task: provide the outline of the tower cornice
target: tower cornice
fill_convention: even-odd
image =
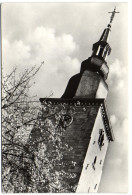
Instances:
[[[40,98],[40,101],[42,105],[45,105],[50,107],[59,106],[59,105],[62,106],[74,106],[75,109],[76,107],[80,106],[84,109],[87,109],[85,108],[90,106],[95,107],[93,106],[97,107],[100,107],[101,109],[101,113],[105,128],[105,129],[107,136],[108,140],[110,141],[114,141],[114,137],[111,124],[109,118],[105,101],[105,99],[96,99],[80,98],[65,99],[55,98]]]

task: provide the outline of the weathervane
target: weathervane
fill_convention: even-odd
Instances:
[[[121,12],[116,12],[116,7],[115,5],[114,11],[110,12],[107,13],[112,13],[110,19],[110,23],[108,24],[112,24],[112,22],[116,13],[120,13]]]

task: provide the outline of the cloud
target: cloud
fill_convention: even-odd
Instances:
[[[30,50],[30,46],[22,42],[24,41],[20,40],[16,40],[11,43],[8,40],[4,39],[2,41],[2,62],[4,70],[8,73],[12,70],[13,66],[18,66],[22,64],[25,64],[25,61],[28,61],[31,57]]]
[[[111,115],[110,118],[110,120],[114,129],[114,132],[115,142],[117,142],[121,144],[124,144],[125,148],[128,144],[128,120],[127,116],[121,120],[117,117],[119,116]],[[121,136],[123,139],[120,139]]]
[[[119,59],[116,59],[110,66],[109,76],[108,79],[108,83],[111,88],[111,90],[119,90],[125,87],[127,73],[127,69]]]
[[[117,123],[114,127],[115,141],[119,143],[124,145],[125,148],[128,144],[128,118],[124,118],[121,122],[119,119]],[[122,138],[123,139],[120,139],[120,135]]]
[[[118,120],[122,120],[127,117],[128,113],[128,79],[127,66],[125,66],[121,60],[117,59],[110,65],[110,69],[108,78],[107,83],[108,81],[109,90],[108,99],[107,97],[108,108],[111,115],[115,115],[118,119]]]
[[[110,120],[113,126],[115,124],[117,120],[115,115],[111,115],[110,118]]]
[[[109,77],[112,78],[110,77],[115,77],[119,78],[126,74],[127,72],[127,70],[125,66],[124,67],[122,63],[119,59],[115,59],[115,60],[110,66],[110,72]]]
[[[128,126],[128,120],[129,119],[125,118],[121,121],[115,116],[113,114],[110,118],[113,125],[114,133],[115,140],[109,144],[109,148],[108,149],[104,166],[102,180],[101,180],[99,192],[111,193],[116,192],[121,193],[125,192],[124,193],[128,191],[128,130],[127,132]],[[109,181],[113,181],[113,182],[107,182]]]
[[[48,96],[51,90],[55,90],[54,96],[60,97],[65,89],[67,83],[70,77],[71,76],[79,72],[80,67],[80,63],[78,59],[70,56],[79,49],[78,45],[76,43],[73,38],[70,34],[65,34],[56,35],[55,29],[51,28],[45,28],[42,26],[38,26],[33,32],[29,32],[26,37],[25,41],[19,40],[15,40],[12,42],[8,40],[4,39],[2,46],[3,54],[2,52],[3,66],[6,72],[10,72],[13,66],[17,66],[19,72],[24,70],[25,68],[29,68],[36,64],[40,64],[43,60],[46,64],[41,69],[35,79],[36,84],[31,90],[32,94],[36,95],[36,94],[40,97]]]

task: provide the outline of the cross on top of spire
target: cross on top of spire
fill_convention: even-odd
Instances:
[[[114,11],[110,12],[107,13],[112,13],[110,18],[110,22],[109,25],[111,25],[113,20],[116,13],[120,13],[121,12],[116,12],[116,7],[115,5]]]

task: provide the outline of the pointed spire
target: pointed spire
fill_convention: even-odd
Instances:
[[[109,66],[108,68],[106,60],[108,56],[111,52],[111,48],[108,42],[109,35],[111,31],[111,25],[115,16],[116,13],[120,13],[118,12],[116,12],[116,8],[115,6],[114,11],[107,13],[111,13],[110,21],[107,26],[104,30],[100,38],[97,42],[93,44],[92,51],[93,51],[91,57],[90,57],[86,60],[82,62],[81,67],[80,73],[81,72],[82,74],[85,70],[89,70],[94,72],[98,72],[102,77],[102,78],[106,80],[108,76],[109,70]]]
[[[108,25],[107,26],[107,27],[104,31],[99,41],[102,41],[107,42],[109,37],[110,31],[111,31],[110,28],[111,30],[111,25],[115,16],[116,13],[120,13],[121,12],[116,12],[116,5],[114,9],[112,12],[107,12],[110,13],[111,13],[110,21]]]
[[[109,24],[108,23],[106,30],[105,28],[101,36],[101,37],[98,42],[96,42],[93,46],[93,51],[92,56],[98,56],[99,58],[103,58],[105,60],[108,55],[110,55],[111,49],[108,43],[108,40],[111,29],[111,25],[115,16],[116,13],[120,13],[118,12],[116,12],[116,6],[112,12],[109,12],[107,13],[111,13],[110,21]]]
[[[107,42],[109,37],[110,32],[110,30],[111,32],[110,27],[109,27],[105,29],[99,41]]]

